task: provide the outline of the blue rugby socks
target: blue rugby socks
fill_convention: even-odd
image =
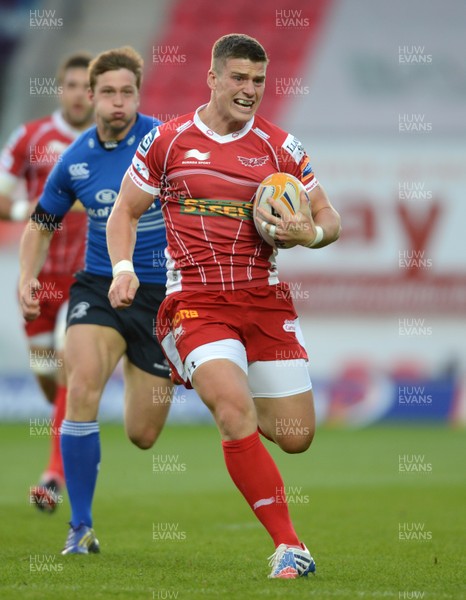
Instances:
[[[77,528],[82,523],[92,528],[92,503],[100,461],[100,441],[99,426],[97,421],[87,422],[79,422],[64,420],[61,427],[61,447],[66,483],[72,511],[70,526]]]

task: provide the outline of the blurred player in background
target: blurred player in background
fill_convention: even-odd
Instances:
[[[97,418],[100,399],[106,384],[120,359],[124,356],[125,398],[125,424],[128,437],[140,448],[150,448],[164,425],[170,404],[172,387],[168,364],[154,334],[154,320],[165,293],[166,270],[163,255],[166,244],[165,228],[160,210],[153,203],[142,218],[137,231],[138,239],[134,250],[136,271],[142,284],[129,311],[118,312],[111,307],[107,296],[112,276],[112,269],[106,245],[106,223],[119,190],[122,178],[141,139],[159,122],[138,112],[143,60],[133,48],[125,47],[100,53],[89,66],[91,95],[95,113],[96,126],[85,133],[65,152],[48,179],[43,193],[22,238],[20,254],[21,268],[19,294],[24,317],[33,321],[40,313],[40,284],[37,278],[53,233],[78,197],[87,210],[89,225],[85,269],[76,275],[77,282],[71,287],[65,347],[65,364],[68,386],[66,416],[61,429],[61,443],[66,481],[72,512],[70,527],[63,554],[84,554],[99,552],[99,545],[92,527],[92,503],[100,460],[100,439]],[[113,276],[121,276],[115,268]],[[119,265],[124,273],[126,265]]]
[[[295,531],[289,515],[283,481],[275,463],[259,437],[258,429],[288,453],[304,452],[312,442],[315,426],[312,387],[307,367],[307,354],[288,286],[278,281],[275,259],[276,251],[258,236],[252,217],[252,201],[259,182],[275,171],[285,171],[301,179],[310,199],[302,192],[300,210],[288,219],[279,202],[270,201],[280,217],[261,212],[263,228],[282,245],[319,248],[334,242],[340,234],[340,219],[315,177],[301,142],[271,123],[255,115],[263,96],[268,59],[264,48],[254,39],[237,33],[222,37],[215,43],[208,78],[211,101],[192,113],[159,127],[155,135],[142,141],[125,178],[107,228],[109,252],[114,266],[131,260],[138,220],[156,196],[160,197],[167,230],[167,296],[158,313],[157,334],[176,376],[195,389],[214,416],[221,434],[225,460],[230,476],[272,538],[276,548],[271,560],[271,578],[295,578],[315,571],[315,562]],[[113,306],[122,308],[130,303],[138,280],[132,273],[114,279],[109,294]],[[300,424],[299,432],[281,430],[278,423],[285,418]]]
[[[82,268],[84,259],[86,216],[82,211],[74,210],[64,220],[62,228],[53,239],[48,257],[38,277],[42,285],[41,314],[34,322],[26,322],[25,327],[29,345],[31,367],[47,400],[54,405],[52,424],[51,451],[48,465],[40,480],[39,485],[30,489],[31,500],[40,509],[51,511],[55,509],[59,492],[63,485],[64,479],[58,432],[65,411],[66,385],[63,365],[63,354],[67,300],[74,273]],[[32,212],[43,189],[47,177],[64,150],[93,122],[93,110],[88,95],[89,83],[87,69],[92,57],[86,53],[77,53],[65,60],[58,70],[59,98],[60,108],[49,116],[23,124],[14,131],[0,157],[0,218],[15,221],[25,221]],[[27,198],[15,198],[20,183],[25,183]]]

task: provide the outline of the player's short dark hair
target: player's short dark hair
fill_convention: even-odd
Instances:
[[[89,65],[93,58],[91,54],[86,52],[78,52],[66,58],[60,65],[58,69],[57,76],[60,83],[63,82],[65,75],[66,71],[70,69],[79,68],[88,69]]]
[[[98,76],[108,71],[123,69],[127,69],[135,74],[136,78],[136,86],[139,91],[142,79],[143,60],[139,53],[133,48],[129,46],[125,46],[120,48],[110,50],[103,52],[93,59],[89,66],[90,89],[94,90],[96,82]]]
[[[254,38],[244,34],[233,33],[225,35],[218,39],[215,43],[212,49],[212,68],[217,69],[224,65],[226,61],[231,58],[248,59],[253,62],[263,62],[267,64],[269,59],[263,46]]]

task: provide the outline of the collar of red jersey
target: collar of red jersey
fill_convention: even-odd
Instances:
[[[198,112],[207,106],[207,104],[204,104],[197,109],[194,114],[194,123],[200,131],[201,131],[208,137],[222,144],[228,143],[239,139],[243,137],[250,131],[253,126],[254,122],[254,116],[248,121],[242,129],[238,131],[231,134],[220,135],[215,132],[207,127],[200,118]]]
[[[61,113],[59,109],[52,114],[52,119],[56,128],[63,134],[75,139],[83,132],[79,130],[74,128],[70,124],[66,122]]]

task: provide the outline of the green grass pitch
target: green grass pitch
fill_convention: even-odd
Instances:
[[[296,599],[421,598],[428,600],[466,598],[464,553],[466,523],[465,432],[446,427],[382,426],[359,430],[320,429],[309,452],[301,455],[286,455],[268,443],[284,477],[295,527],[317,561],[317,575],[297,580],[268,580],[267,558],[273,551],[273,544],[231,482],[225,469],[217,430],[208,426],[168,426],[153,449],[142,452],[129,444],[120,425],[102,424],[102,460],[94,506],[94,525],[101,544],[101,555],[61,557],[60,552],[66,536],[69,507],[66,496],[54,515],[41,514],[28,502],[28,486],[34,483],[44,463],[49,440],[31,435],[27,424],[0,425],[1,479],[0,598],[68,600],[89,598],[206,600],[227,599],[252,600],[266,598]],[[402,470],[414,460],[416,470]]]

